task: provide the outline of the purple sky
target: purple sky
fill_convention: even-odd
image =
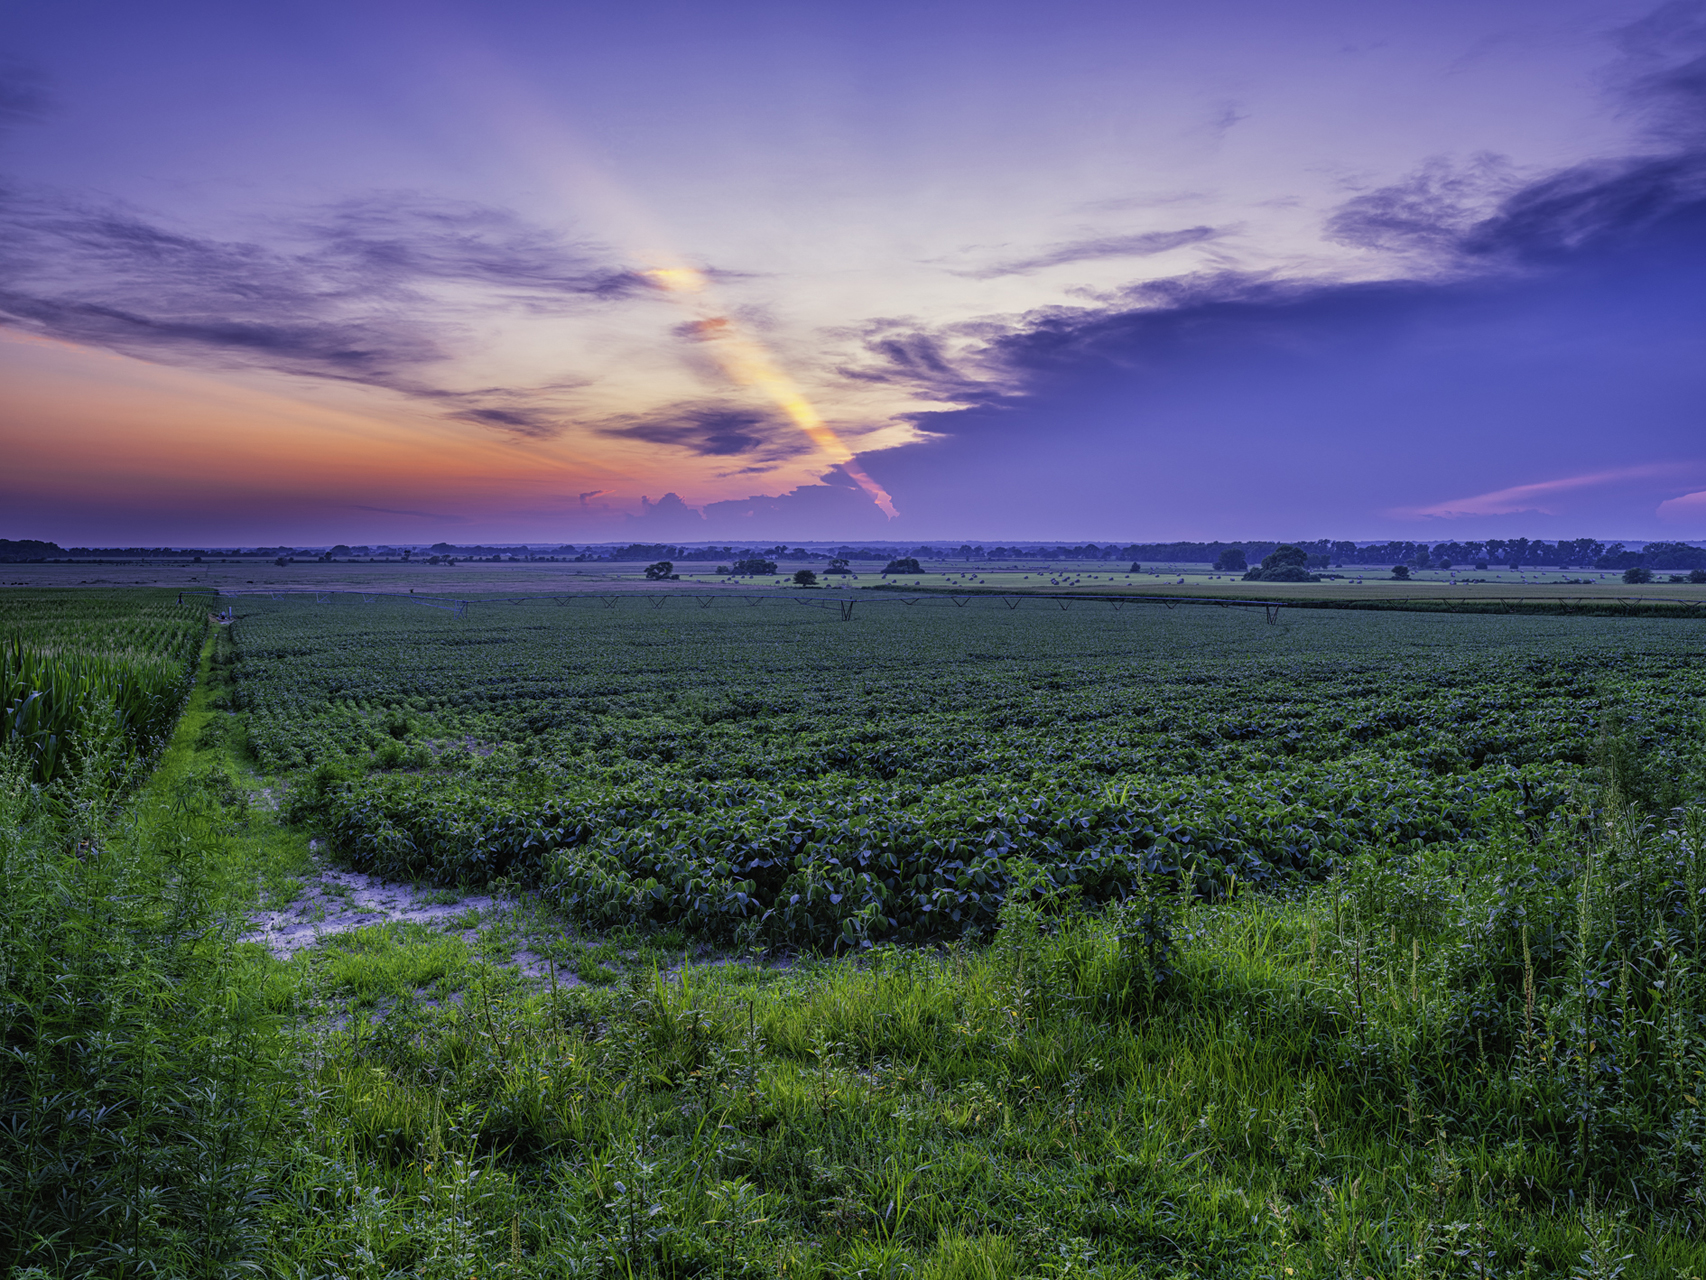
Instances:
[[[1706,537],[1706,8],[1613,3],[681,4],[120,3],[61,0],[11,10],[0,25],[0,447],[0,535],[87,543],[846,538]]]

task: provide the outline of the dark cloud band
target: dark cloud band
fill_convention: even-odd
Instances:
[[[774,461],[808,452],[813,447],[803,440],[797,427],[778,415],[754,409],[732,409],[716,405],[686,405],[640,417],[618,419],[597,428],[599,434],[678,448],[700,457],[737,457]]]
[[[411,396],[455,402],[454,418],[522,436],[548,436],[563,429],[557,417],[518,403],[526,392],[455,393],[432,386],[422,370],[452,354],[464,315],[484,307],[522,305],[534,311],[566,311],[643,289],[638,277],[505,211],[402,194],[350,201],[313,211],[277,228],[272,246],[171,232],[130,211],[0,190],[0,323],[82,344],[180,363],[251,367],[388,388]],[[441,296],[447,286],[461,286],[463,300],[453,305]]]

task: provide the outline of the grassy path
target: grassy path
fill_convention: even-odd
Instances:
[[[284,820],[285,782],[256,774],[244,746],[243,717],[230,709],[230,633],[216,626],[202,649],[197,680],[172,740],[138,799],[139,806],[163,817],[194,821],[219,852],[208,862],[210,891],[236,953],[259,971],[275,1005],[307,1021],[372,1015],[400,999],[456,1003],[471,982],[494,983],[519,990],[613,982],[618,975],[604,964],[658,960],[657,948],[621,949],[578,943],[563,923],[516,896],[383,881],[334,866],[310,833]]]

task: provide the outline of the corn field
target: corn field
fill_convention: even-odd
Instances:
[[[0,744],[26,755],[32,780],[45,785],[76,771],[82,753],[90,743],[110,744],[123,758],[150,757],[166,741],[187,691],[206,621],[200,608],[168,600],[61,594],[44,600],[8,599],[0,608]]]

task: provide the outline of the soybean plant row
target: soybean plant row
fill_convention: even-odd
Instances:
[[[1705,626],[1676,621],[1306,613],[1280,625],[1222,610],[1052,614],[998,609],[872,611],[855,622],[805,609],[570,610],[542,604],[439,617],[393,602],[323,604],[255,602],[237,624],[237,701],[261,767],[295,775],[294,813],[325,831],[344,860],[382,875],[473,886],[501,877],[533,886],[569,915],[596,926],[666,924],[714,941],[820,950],[971,936],[991,930],[1016,874],[1036,893],[1075,892],[1092,904],[1151,892],[1157,883],[1213,901],[1252,886],[1285,891],[1330,876],[1354,851],[1471,845],[1514,808],[1535,822],[1616,767],[1622,792],[1657,810],[1684,800],[1698,761]]]

